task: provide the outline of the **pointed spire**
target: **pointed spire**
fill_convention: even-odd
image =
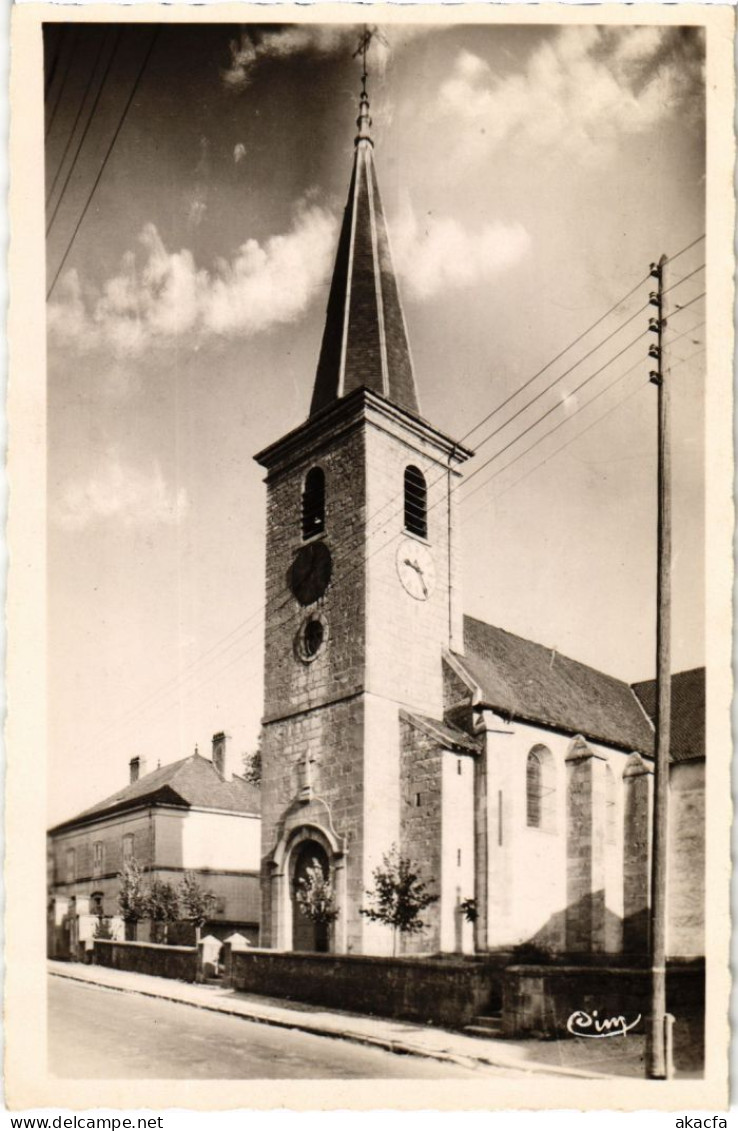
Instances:
[[[378,392],[400,407],[419,415],[419,405],[405,323],[390,251],[388,234],[374,167],[369,96],[366,87],[366,46],[365,42],[363,48],[364,61],[353,169],[329,296],[326,319],[310,412],[311,417],[336,400],[362,386]]]

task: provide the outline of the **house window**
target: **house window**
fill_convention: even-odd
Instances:
[[[553,756],[548,747],[538,744],[531,749],[528,755],[526,767],[526,810],[528,827],[540,829],[546,832],[555,832],[556,822],[556,770]]]
[[[528,827],[540,828],[541,824],[542,776],[541,760],[538,754],[533,750],[528,753],[526,776],[526,788],[527,822]]]
[[[122,848],[123,862],[124,866],[132,860],[134,856],[134,834],[125,834],[122,839]]]
[[[420,470],[412,464],[405,469],[404,478],[404,522],[406,530],[422,537],[427,537],[427,490],[425,478]]]
[[[615,845],[617,840],[616,833],[616,799],[615,780],[613,772],[610,766],[605,764],[605,834],[606,844],[611,845]]]
[[[457,866],[461,866],[461,849],[457,849]]]
[[[457,759],[457,774],[461,776],[463,772],[462,761],[461,759]]]
[[[104,913],[104,896],[102,892],[94,892],[90,898],[90,913],[95,916],[101,917]]]
[[[93,876],[97,877],[101,876],[104,870],[104,846],[102,841],[98,841],[93,844]]]
[[[74,883],[76,879],[76,850],[73,848],[68,848],[66,854],[66,883]]]
[[[421,807],[421,794],[416,792],[415,797],[415,806],[417,807]]]
[[[307,474],[305,479],[302,497],[302,535],[304,540],[324,531],[325,525],[325,480],[324,473],[320,467],[314,467]]]

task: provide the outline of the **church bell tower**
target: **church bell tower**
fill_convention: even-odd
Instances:
[[[284,949],[390,954],[390,931],[361,915],[374,870],[394,844],[403,849],[408,812],[418,825],[417,745],[410,752],[402,738],[408,719],[443,720],[442,654],[445,648],[463,652],[457,570],[453,489],[460,464],[473,453],[423,420],[375,169],[368,99],[364,74],[351,182],[337,251],[309,417],[305,423],[255,456],[267,473],[265,692],[262,743],[262,946]],[[335,917],[317,924],[303,913],[296,896],[300,883],[318,865],[332,885]]]

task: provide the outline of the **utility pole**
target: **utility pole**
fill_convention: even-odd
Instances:
[[[650,372],[650,380],[658,389],[658,521],[657,578],[657,659],[654,786],[653,803],[650,930],[651,989],[646,1039],[646,1074],[651,1079],[665,1079],[672,1073],[667,1047],[666,982],[666,902],[669,764],[671,707],[671,469],[670,392],[664,346],[666,315],[664,300],[667,257],[663,254],[657,264],[651,264],[650,275],[657,283],[657,289],[651,292],[650,301],[657,313],[649,320],[649,327],[656,335],[656,344],[650,347],[648,355],[656,361],[656,368]]]

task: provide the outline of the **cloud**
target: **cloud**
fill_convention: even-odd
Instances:
[[[269,58],[282,58],[307,52],[319,56],[330,56],[343,52],[350,55],[356,50],[363,28],[359,25],[296,24],[264,32],[252,28],[242,30],[238,40],[232,40],[230,46],[231,58],[230,65],[221,71],[222,80],[227,87],[235,91],[243,90],[251,82],[254,70],[259,63]],[[372,41],[368,52],[370,73],[384,74],[393,50],[399,50],[409,41],[428,34],[433,30],[433,26],[411,25],[391,25],[379,30],[379,34]]]
[[[521,224],[491,223],[472,233],[453,218],[430,216],[421,225],[412,209],[407,207],[393,226],[393,244],[397,268],[412,298],[423,300],[450,289],[467,287],[494,277],[515,264],[527,254],[531,245],[530,235]]]
[[[440,86],[436,102],[437,113],[454,116],[463,126],[459,143],[460,155],[470,158],[485,156],[499,144],[561,150],[589,159],[603,152],[612,153],[620,135],[641,133],[679,108],[689,107],[693,113],[702,87],[703,53],[701,39],[678,28],[647,27],[622,28],[569,27],[537,46],[523,70],[497,78],[484,60],[465,50],[458,53],[451,75]]]
[[[118,354],[136,355],[152,345],[164,344],[181,335],[246,337],[297,319],[305,310],[331,268],[338,222],[332,214],[315,204],[299,205],[291,229],[262,243],[249,238],[229,260],[219,259],[211,271],[198,267],[190,250],[168,251],[154,224],[147,224],[138,237],[142,253],[126,252],[118,272],[98,289],[85,286],[75,270],[67,273],[59,287],[59,298],[49,306],[48,325],[52,341],[85,350],[106,346]]]
[[[237,166],[245,157],[247,152],[244,144],[240,142],[234,146],[233,156],[234,162]]]
[[[58,503],[52,512],[56,524],[65,530],[76,531],[97,523],[111,521],[128,528],[180,524],[188,511],[188,498],[184,488],[174,490],[166,484],[158,462],[147,472],[123,463],[118,452],[111,449],[105,460],[87,480],[70,480],[62,489]]]

